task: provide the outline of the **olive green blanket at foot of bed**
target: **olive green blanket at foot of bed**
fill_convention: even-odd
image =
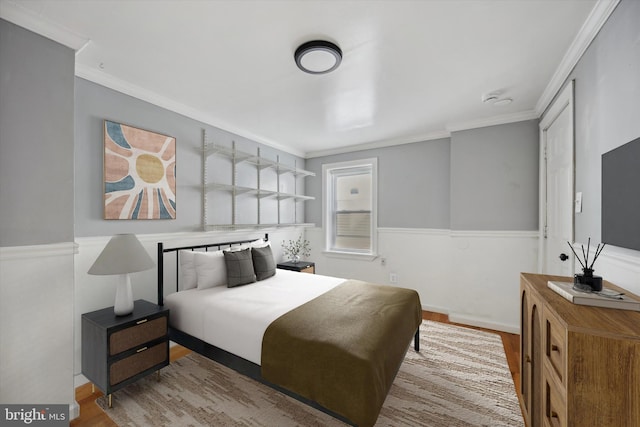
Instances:
[[[350,279],[326,293],[276,319],[267,329],[263,337],[261,368],[264,379],[314,401],[360,426],[370,426],[374,424],[391,385],[403,359],[408,346],[421,322],[421,306],[418,294],[414,290],[378,285]]]

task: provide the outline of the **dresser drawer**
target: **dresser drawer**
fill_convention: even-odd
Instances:
[[[130,356],[113,363],[110,368],[109,379],[110,386],[113,386],[144,371],[157,365],[168,361],[168,357],[167,342],[164,342],[149,348],[144,347],[134,354]]]
[[[567,427],[566,410],[566,405],[557,387],[551,382],[545,381],[544,412],[544,425],[551,427]]]
[[[545,353],[545,357],[549,360],[554,371],[562,383],[565,384],[566,368],[566,351],[567,347],[566,342],[566,331],[557,319],[546,310],[544,314],[545,341],[544,345]]]
[[[127,350],[131,349],[158,338],[165,336],[167,332],[167,316],[162,316],[152,320],[144,319],[138,320],[136,325],[113,333],[109,336],[109,355],[112,356]]]

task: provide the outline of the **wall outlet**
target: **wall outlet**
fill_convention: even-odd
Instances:
[[[393,272],[389,274],[389,282],[392,284],[397,284],[399,279],[398,274]]]

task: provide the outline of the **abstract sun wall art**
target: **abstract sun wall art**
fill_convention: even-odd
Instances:
[[[176,138],[105,120],[104,127],[104,219],[176,219]]]

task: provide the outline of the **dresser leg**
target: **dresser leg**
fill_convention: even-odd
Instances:
[[[156,373],[156,378],[157,382],[160,382],[161,377],[160,376],[160,370],[157,370]]]
[[[112,394],[109,394],[108,397],[108,407],[111,408],[112,408]]]
[[[95,394],[95,384],[92,383],[91,386],[92,394]]]

